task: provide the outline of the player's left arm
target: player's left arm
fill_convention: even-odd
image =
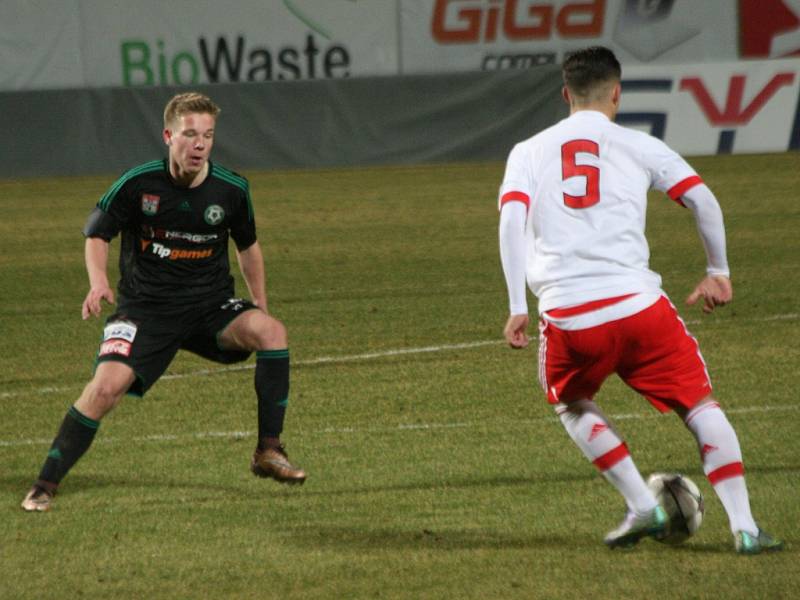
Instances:
[[[649,137],[642,138],[643,157],[651,172],[653,187],[666,193],[672,200],[690,209],[694,216],[707,258],[706,276],[696,285],[693,291],[686,299],[687,304],[694,305],[701,297],[703,300],[703,312],[711,313],[716,307],[724,305],[731,301],[733,295],[726,252],[725,228],[721,209],[715,196],[693,169],[685,160],[660,140]]]
[[[252,301],[255,305],[267,312],[267,299],[263,255],[258,241],[254,241],[248,248],[242,250],[236,249],[238,263]]]
[[[703,311],[709,313],[719,306],[723,306],[732,300],[733,294],[726,252],[726,240],[723,216],[718,202],[712,191],[705,184],[701,183],[690,188],[681,195],[682,203],[692,211],[697,225],[698,232],[703,243],[707,260],[706,276],[697,285],[686,301],[688,305],[694,305],[699,299],[703,299]]]
[[[258,307],[267,312],[267,304],[266,281],[263,254],[257,238],[253,207],[247,182],[243,179],[246,187],[240,193],[238,206],[231,216],[230,233],[235,245],[238,264],[248,289],[251,300]]]

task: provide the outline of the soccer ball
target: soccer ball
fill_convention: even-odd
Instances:
[[[704,499],[697,485],[690,479],[683,475],[675,473],[654,473],[647,480],[648,486],[666,512],[670,520],[669,534],[659,541],[669,544],[680,544],[696,533],[702,522],[704,514]]]

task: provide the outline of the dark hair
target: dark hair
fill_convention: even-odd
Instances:
[[[571,52],[567,54],[562,66],[562,72],[564,83],[571,93],[580,97],[588,97],[596,85],[612,81],[619,81],[621,77],[621,66],[614,54],[610,49],[600,46],[593,46],[587,48]]]

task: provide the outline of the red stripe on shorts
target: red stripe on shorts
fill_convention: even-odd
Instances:
[[[546,314],[554,318],[562,318],[585,313],[614,304],[631,297],[636,294],[628,294],[620,296],[592,301],[579,305],[566,308],[558,308],[546,311]]]
[[[529,207],[530,201],[530,197],[526,194],[522,192],[516,191],[511,191],[506,193],[501,197],[500,202],[501,207],[505,204],[512,201],[517,201],[521,202],[525,204],[526,208]]]
[[[613,449],[594,460],[593,463],[601,472],[609,469],[625,458],[629,456],[629,450],[624,442]]]
[[[712,485],[715,485],[721,481],[734,477],[740,476],[744,476],[743,464],[740,462],[734,462],[716,469],[707,474],[707,478]]]

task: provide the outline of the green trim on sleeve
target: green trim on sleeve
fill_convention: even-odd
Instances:
[[[109,189],[100,200],[97,205],[102,211],[107,212],[110,206],[120,189],[131,179],[144,173],[160,170],[164,168],[164,164],[163,160],[157,160],[148,162],[133,168],[123,174]]]

